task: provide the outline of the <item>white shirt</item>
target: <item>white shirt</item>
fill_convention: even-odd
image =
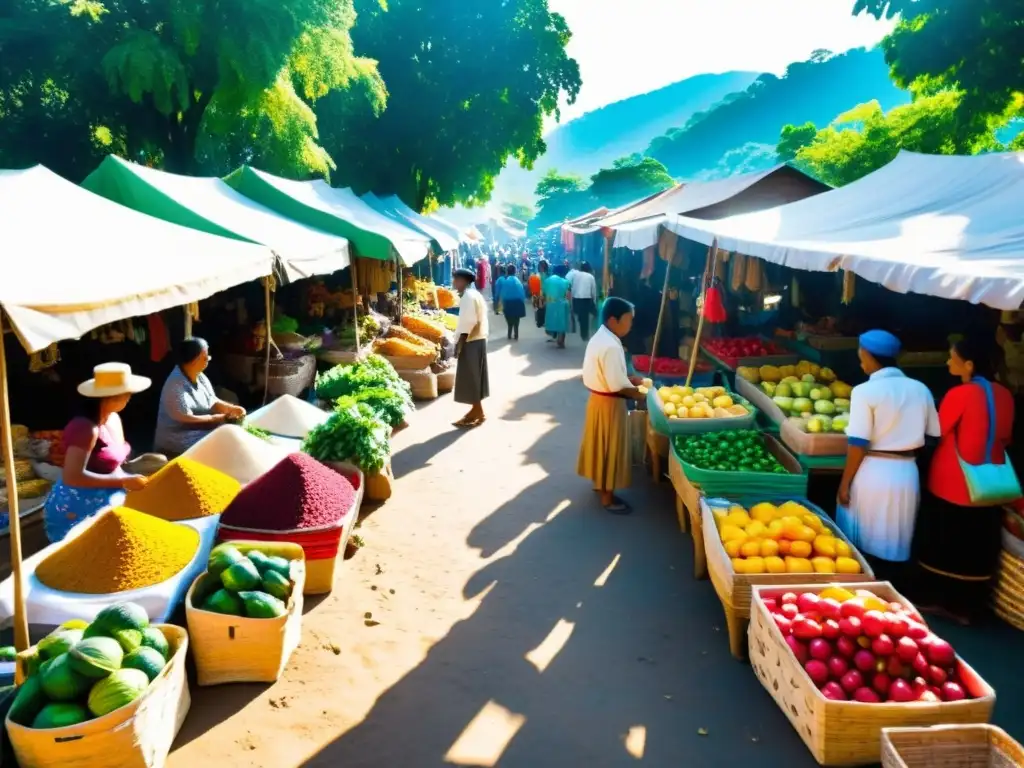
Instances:
[[[596,286],[596,280],[593,274],[581,271],[574,271],[570,280],[572,299],[595,299],[597,291]]]
[[[456,339],[467,334],[467,341],[473,341],[481,339],[487,339],[489,334],[488,315],[485,302],[480,292],[473,287],[468,287],[460,298],[458,321],[456,331]]]
[[[583,383],[591,392],[614,393],[633,386],[629,379],[624,350],[621,340],[603,324],[587,344],[582,372]]]
[[[933,396],[923,383],[906,376],[898,368],[886,368],[872,374],[868,381],[855,387],[851,395],[850,413],[847,434],[852,444],[859,444],[875,451],[909,451],[923,446],[926,436],[940,437],[940,428]]]

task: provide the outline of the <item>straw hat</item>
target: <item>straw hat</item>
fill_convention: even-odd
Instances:
[[[149,378],[132,374],[130,366],[123,363],[104,363],[94,367],[94,377],[78,385],[78,393],[86,397],[96,398],[111,397],[126,394],[134,394],[145,390],[150,387],[151,382]]]

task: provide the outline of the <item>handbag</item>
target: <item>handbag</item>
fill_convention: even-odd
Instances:
[[[543,328],[545,324],[546,316],[546,307],[542,305],[536,309],[535,313],[535,317],[536,327]]]
[[[972,503],[978,506],[993,506],[1020,499],[1024,494],[1012,464],[1004,450],[1004,463],[1000,464],[991,463],[990,459],[995,445],[995,409],[994,394],[989,381],[979,378],[974,380],[985,391],[988,419],[988,431],[985,454],[985,463],[975,465],[966,462],[960,455],[957,448],[956,454],[965,478],[968,493]]]

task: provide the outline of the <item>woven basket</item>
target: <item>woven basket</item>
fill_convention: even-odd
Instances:
[[[314,384],[316,372],[316,357],[312,355],[304,355],[298,359],[270,360],[267,388],[269,396],[275,397],[287,394],[297,397]],[[262,383],[262,368],[257,379]]]
[[[139,699],[104,716],[73,726],[43,730],[28,728],[6,720],[7,733],[20,768],[159,768],[165,765],[170,748],[188,713],[191,701],[186,674],[186,660],[189,644],[189,636],[184,629],[176,626],[157,624],[156,628],[162,632],[168,641],[172,655],[167,665]]]
[[[420,370],[398,370],[399,377],[410,384],[412,397],[419,400],[430,400],[438,398],[438,384],[437,375],[431,372],[429,368],[424,368]]]
[[[380,355],[390,363],[395,370],[400,372],[407,371],[421,371],[426,367],[429,369],[430,364],[425,356],[415,356],[411,355],[401,356],[394,356]]]
[[[790,649],[764,604],[764,598],[777,598],[786,591],[821,590],[822,584],[781,587],[753,587],[749,636],[749,656],[757,677],[786,715],[819,764],[826,766],[851,766],[876,763],[881,759],[881,733],[883,728],[953,724],[989,723],[995,703],[995,691],[961,658],[957,657],[957,666],[964,685],[972,699],[956,702],[926,703],[866,703],[829,700],[818,690]],[[899,602],[911,608],[911,604],[887,582],[868,582],[856,585],[889,602]]]
[[[882,730],[882,768],[1016,768],[1024,765],[1024,748],[1001,729],[990,725],[941,725],[930,728],[888,728]]]
[[[1024,561],[1003,549],[1000,556],[991,598],[993,610],[1001,619],[1015,628],[1024,631]]]
[[[186,613],[199,685],[204,686],[236,682],[275,682],[283,672],[288,660],[300,641],[305,579],[304,551],[298,544],[231,541],[243,553],[256,549],[291,559],[291,579],[294,584],[287,611],[283,616],[271,619],[256,619],[220,614],[200,609],[193,605],[193,593],[206,572],[196,579],[185,598]]]

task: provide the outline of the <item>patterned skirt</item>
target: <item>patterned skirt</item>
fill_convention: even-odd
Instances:
[[[65,485],[62,481],[58,481],[53,487],[44,509],[44,527],[48,539],[52,544],[61,541],[74,526],[90,518],[106,507],[123,505],[127,494],[122,489],[98,488],[79,488]]]

